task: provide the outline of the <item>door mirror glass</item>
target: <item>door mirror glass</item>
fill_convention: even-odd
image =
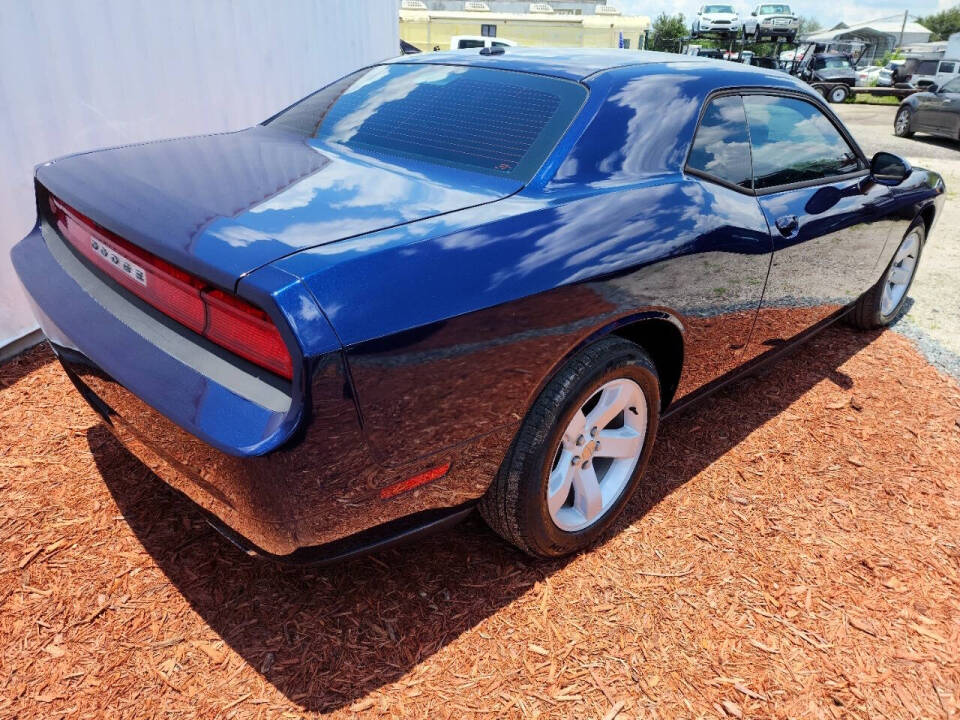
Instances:
[[[878,152],[871,160],[871,175],[875,182],[887,185],[899,185],[911,173],[912,169],[908,162],[899,156],[886,152]]]
[[[935,83],[931,83],[927,86],[926,90],[927,92],[936,93],[939,91],[939,86]]]

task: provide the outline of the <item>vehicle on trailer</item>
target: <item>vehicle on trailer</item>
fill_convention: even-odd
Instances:
[[[714,48],[699,48],[696,54],[697,57],[720,60],[724,59],[724,53],[720,49]]]
[[[320,562],[376,548],[461,519],[476,507],[496,532],[532,556],[555,557],[578,551],[603,536],[644,480],[659,422],[842,317],[858,328],[879,328],[897,318],[945,196],[941,177],[882,151],[869,160],[849,132],[810,86],[784,73],[661,53],[510,48],[501,53],[459,51],[410,55],[353,72],[251,129],[81,153],[42,164],[35,173],[37,223],[11,254],[41,326],[73,384],[110,430],[156,473],[203,507],[212,524],[243,549],[291,562]]]
[[[896,80],[893,84],[894,87],[908,87],[920,88],[925,87],[933,82],[939,65],[939,58],[910,56],[906,58],[896,71]]]
[[[856,72],[854,68],[858,58],[815,43],[807,43],[797,47],[793,55],[793,60],[788,64],[787,71],[807,82],[819,93],[831,103],[842,103],[849,97],[856,84]]]
[[[856,87],[869,87],[877,84],[880,71],[884,68],[872,65],[856,69]]]
[[[732,5],[712,5],[708,4],[700,6],[691,26],[691,38],[698,38],[706,35],[724,38],[734,37],[741,34],[741,23],[738,15]]]
[[[892,87],[899,83],[905,82],[904,69],[906,59],[899,59],[888,62],[877,74],[877,86],[882,87]]]
[[[786,4],[774,4],[762,3],[757,5],[747,18],[742,21],[743,37],[757,43],[762,42],[764,38],[774,40],[778,38],[784,39],[788,42],[794,42],[799,28],[799,19]]]
[[[920,132],[950,138],[956,140],[960,139],[960,78],[956,77],[940,87],[933,83],[923,91],[912,94],[901,102],[894,120],[894,133],[901,137],[910,137],[916,132]]]
[[[772,57],[755,56],[750,57],[748,64],[758,67],[775,70],[781,69],[779,62],[776,58]]]

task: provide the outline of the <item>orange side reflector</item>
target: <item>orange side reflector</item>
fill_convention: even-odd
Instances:
[[[451,466],[450,462],[446,464],[436,467],[414,476],[383,488],[380,492],[380,498],[385,500],[440,478],[444,476],[449,470]]]

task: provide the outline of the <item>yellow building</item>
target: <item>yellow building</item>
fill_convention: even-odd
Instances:
[[[401,4],[399,18],[400,38],[427,52],[433,49],[449,50],[452,36],[494,37],[498,40],[508,40],[518,45],[537,47],[618,47],[621,33],[626,48],[637,49],[643,46],[644,31],[650,28],[650,19],[645,16],[623,16],[610,6],[597,6],[597,14],[579,15],[554,13],[546,3],[531,3],[531,9],[540,8],[539,12],[522,13],[492,12],[486,9],[487,5],[481,2],[467,2],[467,6],[475,9],[460,11],[435,11],[427,9],[425,3],[405,0]]]

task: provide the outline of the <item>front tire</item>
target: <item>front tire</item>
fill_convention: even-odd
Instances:
[[[907,106],[904,106],[899,109],[895,118],[894,127],[895,136],[907,138],[912,137],[914,133],[910,128],[912,117],[911,109]]]
[[[762,37],[760,28],[759,27],[755,30],[754,37],[754,43],[756,44],[760,44],[762,40]]]
[[[568,360],[543,390],[526,417],[496,477],[479,505],[480,513],[494,531],[526,553],[541,558],[560,557],[582,550],[596,541],[620,513],[636,487],[649,460],[657,430],[660,405],[660,388],[656,366],[641,347],[620,338],[610,337],[589,346]]]
[[[925,241],[925,225],[921,219],[917,219],[908,229],[895,254],[880,280],[874,286],[858,299],[851,311],[846,316],[847,323],[863,331],[888,326],[898,316],[906,302],[909,290],[912,285]]]

